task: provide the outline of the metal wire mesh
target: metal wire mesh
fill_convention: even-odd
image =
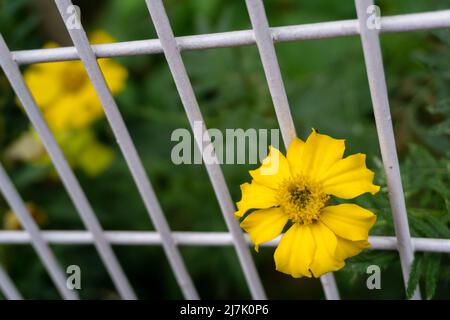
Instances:
[[[248,247],[249,240],[242,232],[233,215],[235,209],[220,166],[216,164],[205,164],[209,176],[229,232],[172,232],[169,227],[125,124],[97,62],[98,58],[155,54],[164,53],[190,124],[203,119],[199,106],[180,53],[184,50],[204,50],[212,48],[230,47],[256,44],[258,49],[284,142],[288,146],[296,133],[274,46],[276,42],[331,38],[358,35],[361,39],[381,152],[387,178],[391,207],[395,225],[396,237],[371,236],[369,240],[373,249],[399,250],[405,286],[408,278],[414,251],[450,252],[450,240],[440,239],[411,238],[409,229],[390,111],[379,39],[379,32],[402,32],[450,27],[450,10],[382,17],[380,29],[369,29],[366,24],[366,8],[373,4],[373,0],[355,0],[357,19],[270,28],[262,0],[245,0],[253,30],[248,30],[180,37],[174,37],[162,0],[145,0],[159,39],[121,42],[91,46],[83,29],[68,29],[74,47],[30,50],[11,52],[0,34],[0,64],[10,83],[49,154],[69,195],[86,227],[87,231],[41,231],[35,223],[4,169],[0,165],[0,190],[12,209],[16,212],[24,231],[0,231],[0,244],[31,244],[37,252],[63,299],[78,299],[77,294],[67,288],[65,277],[48,244],[72,245],[77,244],[95,245],[121,297],[128,300],[137,298],[112,250],[111,245],[162,245],[185,299],[199,299],[198,295],[178,249],[178,245],[201,246],[234,246],[252,297],[265,300],[266,296]],[[19,65],[67,60],[81,60],[100,100],[107,118],[130,170],[156,231],[103,231],[88,200],[27,87],[19,69]],[[8,299],[22,299],[20,294],[0,265],[0,288]],[[320,279],[327,299],[339,299],[339,292],[333,274],[329,273]],[[72,4],[70,0],[54,0],[62,18],[67,19],[67,8]],[[274,246],[279,242],[278,238],[263,245]],[[420,299],[419,287],[412,298]],[[195,136],[197,143],[202,144],[202,137]]]

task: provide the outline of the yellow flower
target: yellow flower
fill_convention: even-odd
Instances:
[[[276,270],[297,277],[318,277],[328,272],[335,271],[345,266],[344,260],[359,253],[370,245],[368,241],[368,233],[376,220],[376,216],[371,212],[355,204],[330,205],[331,196],[347,199],[351,199],[367,192],[374,194],[379,191],[379,187],[373,184],[374,173],[365,166],[365,155],[360,153],[343,158],[345,142],[313,131],[305,142],[297,138],[289,146],[286,157],[275,148],[271,147],[269,154],[258,169],[249,172],[254,181],[241,185],[242,199],[237,204],[238,210],[234,215],[240,220],[249,209],[257,209],[246,216],[241,223],[241,227],[248,233],[257,251],[260,244],[276,238],[288,226],[287,230],[282,237],[274,254]]]
[[[93,86],[88,77],[82,62],[78,61],[67,61],[63,62],[58,62],[34,64],[27,69],[24,73],[24,78],[31,91],[47,122],[54,132],[84,128],[88,126],[95,120],[103,116],[103,110]],[[127,70],[120,64],[110,59],[100,59],[99,64],[108,85],[113,95],[117,94],[123,90],[125,86],[125,82],[128,75]],[[92,34],[89,41],[94,44],[109,42],[114,42],[113,38],[103,31],[97,31]],[[49,43],[44,47],[55,47],[55,44]]]
[[[98,142],[90,126],[96,120],[104,116],[103,109],[81,61],[67,61],[61,62],[43,63],[32,65],[24,73],[24,78],[45,118],[73,169],[79,167],[87,174],[93,176],[97,175],[109,166],[114,156],[112,149]],[[34,130],[30,129],[19,138],[8,150],[7,155],[13,160],[22,160],[38,165],[50,165],[51,162]],[[108,85],[113,95],[117,94],[124,90],[128,73],[122,65],[110,59],[100,59],[98,62]],[[96,31],[89,36],[91,44],[111,43],[116,40],[104,31]],[[45,47],[57,47],[56,43],[47,43]]]

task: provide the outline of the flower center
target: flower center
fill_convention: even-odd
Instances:
[[[295,223],[299,223],[305,225],[310,224],[318,220],[320,215],[321,210],[326,204],[330,197],[330,196],[323,192],[321,184],[312,181],[308,178],[304,176],[298,176],[285,180],[281,185],[278,192],[278,196],[281,208],[288,214],[290,219]]]

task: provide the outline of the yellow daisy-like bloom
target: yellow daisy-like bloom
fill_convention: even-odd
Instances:
[[[94,176],[99,174],[111,164],[114,154],[111,148],[98,142],[90,125],[96,120],[104,116],[103,109],[92,84],[81,61],[67,61],[35,64],[26,69],[24,73],[24,78],[31,91],[49,126],[52,130],[66,157],[73,168],[80,167],[87,175]],[[23,160],[34,164],[49,165],[51,162],[34,130],[30,129],[9,147],[7,154],[12,160]],[[128,74],[127,69],[120,64],[111,59],[99,59],[98,62],[110,90],[114,96],[124,90]],[[89,36],[90,43],[95,44],[115,42],[115,39],[103,31],[96,31]],[[48,43],[44,47],[48,48],[59,46],[54,43]]]
[[[366,155],[359,153],[343,158],[345,147],[344,141],[320,134],[314,130],[305,142],[297,138],[288,147],[286,158],[277,148],[270,147],[269,155],[264,159],[261,167],[249,172],[253,179],[251,183],[241,184],[242,198],[237,204],[238,210],[235,214],[236,218],[241,219],[249,209],[257,209],[246,216],[241,223],[241,227],[248,233],[257,251],[260,244],[276,238],[288,226],[279,243],[274,255],[276,270],[297,277],[319,277],[325,273],[338,270],[344,266],[344,260],[359,253],[370,245],[368,241],[368,233],[377,218],[372,212],[354,204],[331,205],[330,201],[332,196],[349,200],[367,192],[376,194],[380,187],[373,184],[374,173],[367,168],[365,163]]]
[[[81,61],[66,61],[64,62],[58,62],[34,64],[27,69],[24,73],[24,78],[31,91],[47,122],[54,132],[84,128],[88,126],[95,120],[103,116],[103,109]],[[120,92],[124,89],[126,80],[128,76],[127,70],[120,64],[110,59],[101,59],[98,61],[109,88],[114,95]],[[90,37],[90,42],[94,44],[115,42],[113,38],[103,31],[96,31]],[[53,43],[49,43],[44,47],[56,47],[57,45]]]

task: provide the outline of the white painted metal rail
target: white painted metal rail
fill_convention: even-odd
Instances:
[[[227,232],[173,232],[172,235],[177,245],[186,246],[230,246],[233,244],[231,234]],[[125,246],[143,246],[147,245],[156,246],[162,243],[160,235],[156,232],[150,231],[105,231],[105,237],[112,245]],[[94,241],[92,235],[89,231],[73,231],[55,230],[53,231],[42,231],[41,233],[44,239],[49,243],[57,245],[92,245]],[[424,252],[433,252],[450,253],[450,239],[426,238],[412,238],[413,247],[415,251]],[[30,244],[32,240],[29,233],[25,231],[11,231],[0,231],[0,244],[10,244],[25,245]],[[398,242],[396,237],[388,236],[370,236],[369,239],[373,250],[398,250]],[[280,236],[278,238],[260,245],[262,247],[272,247],[277,246]],[[250,239],[245,235],[246,242],[251,245]]]
[[[121,297],[128,300],[137,298],[112,250],[112,245],[162,245],[185,299],[199,299],[198,295],[178,249],[179,245],[198,246],[234,246],[252,296],[256,299],[265,299],[266,295],[248,247],[250,241],[242,232],[233,215],[235,209],[220,166],[213,164],[205,165],[229,232],[172,232],[169,227],[136,149],[96,60],[101,58],[164,53],[191,126],[197,121],[204,120],[180,53],[184,50],[201,50],[257,44],[285,146],[296,136],[296,132],[275,51],[274,43],[280,42],[353,36],[360,36],[362,44],[382,157],[387,178],[391,207],[395,225],[396,237],[373,236],[369,238],[373,249],[399,250],[404,280],[406,284],[415,251],[450,252],[450,239],[411,238],[409,229],[391,118],[378,33],[405,32],[445,28],[450,28],[450,10],[382,17],[380,30],[366,28],[367,7],[374,3],[370,0],[354,0],[358,19],[270,28],[262,0],[245,0],[253,29],[211,34],[175,37],[161,0],[145,0],[159,39],[90,45],[83,28],[68,30],[74,46],[70,47],[17,51],[11,52],[0,34],[0,64],[33,125],[40,136],[59,174],[61,179],[87,230],[73,231],[41,231],[32,219],[18,193],[0,164],[0,190],[11,207],[17,213],[25,231],[0,231],[0,244],[33,245],[63,299],[78,299],[77,295],[65,287],[65,277],[48,244],[73,245],[95,245]],[[103,231],[88,200],[47,125],[20,72],[19,65],[68,60],[81,60],[102,104],[109,123],[121,149],[156,231]],[[7,299],[22,299],[21,295],[0,265],[0,288]],[[339,292],[332,274],[326,274],[321,279],[326,299],[339,299]],[[70,0],[54,0],[63,20],[67,18],[67,8],[72,4]],[[278,238],[262,246],[276,246]],[[202,137],[194,136],[198,145],[202,143]],[[413,298],[420,299],[418,287]]]

